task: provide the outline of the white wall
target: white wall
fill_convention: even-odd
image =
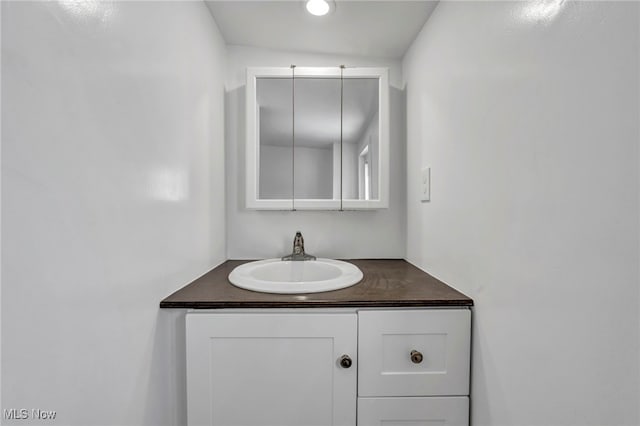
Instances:
[[[284,146],[273,146],[261,144],[259,158],[259,193],[261,198],[270,199],[274,199],[291,198],[292,190],[293,189],[291,184],[293,163],[292,158],[291,148]]]
[[[358,189],[359,181],[358,164],[359,156],[358,145],[354,143],[344,143],[341,150],[339,142],[336,147],[337,148],[338,188],[337,198],[340,199],[340,173],[341,171],[342,185],[342,199],[358,199]],[[343,170],[339,170],[341,166]]]
[[[379,144],[380,140],[379,135],[379,123],[378,112],[370,120],[357,145],[356,152],[356,170],[358,170],[359,160],[360,154],[368,144],[369,148],[370,186],[370,194],[373,199],[378,198],[378,180],[379,148]],[[362,192],[364,195],[364,183],[362,183]],[[358,181],[356,192],[357,192],[360,185]]]
[[[639,377],[638,322],[639,152],[639,3],[545,1],[541,2],[441,2],[403,60],[407,89],[408,259],[474,298],[472,405],[472,424],[499,426],[536,425],[638,425]],[[432,202],[419,203],[420,166],[431,165]]]
[[[405,157],[404,126],[404,92],[398,89],[401,83],[400,61],[307,54],[228,45],[228,68],[226,101],[227,209],[227,257],[232,259],[276,257],[291,251],[293,238],[296,231],[301,230],[305,238],[305,249],[316,256],[341,258],[404,258],[406,204],[403,166]],[[319,211],[251,211],[244,208],[245,180],[244,154],[245,134],[245,100],[246,66],[289,66],[291,63],[300,66],[386,66],[390,68],[391,135],[390,182],[390,208],[385,210],[360,212],[354,211],[341,212]]]
[[[295,155],[294,198],[299,199],[310,198],[333,199],[333,148],[331,144],[330,146],[325,148],[296,146],[294,154]]]
[[[184,323],[182,311],[157,309],[162,298],[225,259],[223,104],[224,45],[205,5],[199,2],[59,2],[2,2],[2,408],[38,408],[57,411],[56,419],[45,424],[72,425],[178,425],[186,422],[184,370]],[[2,424],[39,424],[45,421],[21,420]]]
[[[333,195],[333,146],[331,145],[327,148],[320,148],[296,146],[295,153],[296,174],[295,179],[295,190],[296,198],[316,198],[331,199]],[[269,145],[260,145],[260,197],[267,199],[274,199],[291,198],[292,183],[292,147]]]

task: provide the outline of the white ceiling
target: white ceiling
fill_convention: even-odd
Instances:
[[[373,118],[377,121],[378,99],[378,78],[344,79],[341,111],[341,86],[340,79],[332,78],[296,78],[295,83],[295,142],[297,146],[321,148],[330,148],[334,142],[357,143]],[[293,117],[292,111],[292,78],[257,78],[257,101],[260,108],[260,145],[291,146]]]
[[[387,58],[401,58],[429,17],[438,1],[372,0],[335,0],[333,12],[323,17],[315,17],[306,12],[304,0],[272,1],[249,1],[239,0],[231,1],[205,0],[227,44],[252,46],[266,48],[329,54],[338,54]]]

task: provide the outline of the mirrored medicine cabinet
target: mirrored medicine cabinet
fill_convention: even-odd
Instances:
[[[307,68],[291,66],[287,67],[247,68],[246,113],[246,208],[261,210],[358,210],[387,208],[389,185],[389,101],[388,72],[386,68]]]

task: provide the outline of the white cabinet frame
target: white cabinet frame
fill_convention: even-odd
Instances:
[[[188,425],[233,426],[271,425],[286,426],[364,426],[437,423],[452,426],[467,426],[469,421],[470,310],[465,308],[365,308],[303,309],[250,309],[194,310],[188,312],[186,322]],[[412,348],[419,349],[425,357],[417,362],[408,357]],[[349,355],[351,363],[346,369],[341,363],[343,355]],[[446,366],[442,373],[430,374],[442,364]],[[392,336],[387,341],[379,336]]]
[[[390,121],[388,69],[364,67],[360,68],[343,68],[343,75],[344,79],[355,78],[378,78],[379,84],[379,115],[378,198],[373,200],[339,199],[324,200],[314,199],[259,199],[259,160],[260,150],[258,133],[259,129],[256,96],[257,78],[291,77],[292,73],[291,68],[281,67],[248,67],[247,72],[246,97],[246,141],[245,148],[246,188],[246,208],[258,210],[342,210],[363,210],[388,208],[389,198],[389,187]],[[329,77],[340,78],[341,72],[339,67],[295,67],[295,77]]]

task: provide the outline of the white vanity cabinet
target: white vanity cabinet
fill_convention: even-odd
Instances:
[[[333,310],[304,309],[290,310],[262,309],[251,310],[189,311],[186,322],[188,425],[235,426],[320,426],[431,425],[468,426],[469,398],[470,310],[466,308],[440,309],[345,308]]]
[[[358,312],[358,391],[357,417],[359,426],[429,425],[468,426],[469,404],[470,342],[470,309],[422,309],[418,310],[363,310]]]
[[[236,312],[228,311],[224,313],[188,313],[186,322],[188,425],[237,426],[352,426],[356,424],[357,343],[357,313],[326,313]]]

